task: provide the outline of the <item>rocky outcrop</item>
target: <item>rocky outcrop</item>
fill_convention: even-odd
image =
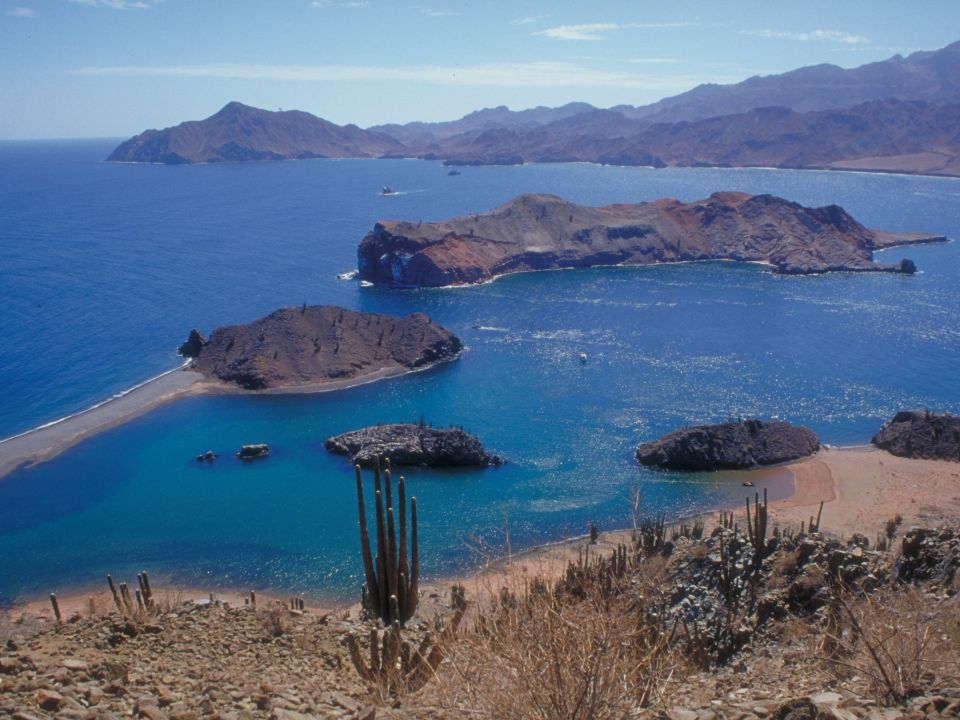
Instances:
[[[436,324],[426,314],[414,313],[405,317],[356,312],[335,306],[303,306],[282,309],[251,323],[217,328],[194,361],[193,369],[211,378],[249,390],[308,387],[412,370],[455,357],[463,349],[460,340],[448,330]]]
[[[910,458],[936,459],[960,461],[960,416],[949,414],[937,414],[926,411],[900,411],[871,439],[872,444],[898,456]]]
[[[324,446],[332,452],[350,456],[353,463],[371,467],[378,456],[389,459],[392,465],[422,465],[430,467],[471,467],[500,466],[504,460],[498,456],[489,454],[477,438],[459,428],[444,429],[415,424],[390,424],[365,428],[329,438]]]
[[[182,356],[188,358],[194,358],[198,357],[202,349],[207,343],[207,339],[194,328],[190,333],[187,340],[179,346],[178,353]]]
[[[682,428],[654,442],[643,444],[636,450],[636,458],[641,464],[665,469],[691,472],[702,471],[745,469],[789,461],[810,455],[819,450],[819,438],[809,429],[780,421],[752,420]]]
[[[551,195],[524,194],[490,212],[433,223],[381,221],[363,238],[358,249],[359,278],[378,284],[403,287],[424,287],[474,283],[512,272],[607,265],[636,265],[716,259],[767,262],[779,273],[800,274],[838,270],[912,272],[916,267],[908,260],[890,266],[873,262],[873,251],[894,245],[943,239],[927,235],[876,231],[864,227],[837,205],[809,208],[772,195],[753,196],[736,192],[718,192],[701,201],[685,203],[670,199],[632,205],[622,204],[599,207],[580,206]]]
[[[214,115],[202,121],[190,121],[162,130],[148,130],[121,144],[106,160],[113,162],[132,162],[174,164],[257,161],[335,157],[377,157],[404,153],[403,145],[387,135],[362,129],[354,125],[339,126],[303,111],[287,111],[273,112],[231,102]]]
[[[250,444],[242,446],[236,456],[242,460],[251,460],[265,458],[270,455],[270,449],[268,445],[264,443],[258,444]]]

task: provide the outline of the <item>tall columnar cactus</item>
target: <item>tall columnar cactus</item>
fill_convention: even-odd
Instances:
[[[401,475],[398,484],[398,529],[396,525],[392,491],[392,478],[388,460],[382,472],[383,482],[381,486],[381,466],[379,458],[374,465],[376,534],[376,557],[372,553],[367,524],[361,469],[359,465],[355,465],[361,549],[365,573],[365,583],[362,590],[362,603],[368,612],[380,618],[386,627],[397,621],[402,625],[413,616],[418,604],[419,558],[416,498],[411,498],[410,507],[411,522],[409,563],[408,556],[405,480]]]
[[[748,536],[754,551],[754,568],[759,569],[766,555],[767,547],[766,540],[768,513],[767,491],[764,487],[762,506],[759,500],[759,494],[755,493],[754,509],[752,519],[750,507],[749,498],[746,498],[746,508],[748,531]]]

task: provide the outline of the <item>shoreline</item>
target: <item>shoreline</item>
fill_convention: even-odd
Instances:
[[[774,467],[745,471],[746,478],[755,477],[760,490],[763,476],[773,470],[787,470],[793,475],[794,489],[787,497],[770,503],[770,518],[774,526],[797,528],[817,513],[821,499],[824,503],[821,523],[824,533],[843,539],[860,532],[873,543],[887,521],[900,513],[903,518],[900,531],[913,526],[933,527],[960,520],[960,462],[901,458],[870,445],[822,449],[811,457]],[[559,577],[586,547],[595,553],[609,554],[619,543],[630,542],[631,528],[602,531],[596,544],[591,545],[586,534],[524,549],[504,556],[494,556],[459,574],[435,578],[421,583],[420,616],[425,617],[447,605],[450,585],[461,582],[475,598],[489,597],[505,585],[514,590],[535,576]],[[65,616],[72,612],[85,611],[93,595],[102,607],[112,607],[112,600],[106,591],[68,590],[57,597]],[[28,599],[0,611],[0,620],[31,614],[52,621],[52,612],[48,598]],[[670,525],[702,518],[710,531],[722,512],[733,512],[743,524],[744,506],[737,505],[676,519]],[[211,591],[157,586],[157,597],[172,594],[199,601],[209,597]],[[307,606],[310,612],[358,611],[359,601],[333,602]],[[242,605],[250,591],[237,588],[212,591],[217,599]],[[258,607],[280,600],[280,594],[267,588],[257,590]],[[756,490],[752,487],[744,487],[746,497]]]
[[[454,356],[416,368],[393,367],[385,368],[351,378],[251,391],[219,382],[191,369],[188,363],[160,374],[81,411],[0,440],[0,482],[15,470],[33,466],[52,459],[80,442],[142,416],[163,405],[183,398],[204,395],[256,395],[313,394],[350,389],[382,380],[425,371],[457,359],[462,355],[462,351]]]

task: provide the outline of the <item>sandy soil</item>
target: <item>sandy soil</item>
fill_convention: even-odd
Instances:
[[[943,461],[900,458],[880,449],[866,446],[856,448],[824,449],[811,458],[788,466],[795,473],[795,492],[791,497],[772,505],[771,517],[782,524],[796,525],[816,514],[821,500],[824,504],[821,526],[825,531],[847,536],[855,532],[863,533],[872,539],[883,527],[885,522],[898,514],[903,515],[903,525],[937,526],[947,520],[960,518],[960,463]]]

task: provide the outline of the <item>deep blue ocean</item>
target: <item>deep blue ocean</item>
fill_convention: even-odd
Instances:
[[[646,201],[668,196],[690,201],[722,189],[777,194],[808,205],[839,203],[867,226],[960,236],[960,180],[808,171],[625,168],[572,164],[471,168],[452,178],[439,163],[416,161],[322,161],[177,167],[104,164],[116,140],[0,143],[0,371],[0,438],[78,411],[180,363],[174,351],[190,330],[249,321],[282,306],[327,303],[390,314],[424,311],[459,335],[469,349],[461,359],[425,372],[339,392],[314,395],[201,397],[176,402],[74,447],[51,461],[0,479],[0,602],[96,585],[107,572],[129,580],[139,568],[179,585],[300,592],[317,599],[354,599],[360,580],[353,473],[321,445],[332,434],[379,422],[418,421],[463,426],[510,462],[500,469],[447,473],[411,469],[406,475],[420,506],[423,574],[442,578],[505,550],[505,530],[513,550],[584,533],[592,520],[605,529],[629,525],[631,488],[640,487],[645,512],[677,515],[739,501],[745,496],[737,475],[670,476],[639,468],[631,456],[635,446],[684,424],[773,415],[810,426],[830,444],[863,444],[899,408],[960,411],[960,247],[956,242],[888,251],[885,259],[914,258],[921,272],[913,277],[865,273],[783,278],[758,265],[713,263],[524,274],[469,288],[413,291],[362,288],[335,275],[356,267],[356,244],[379,218],[434,219],[489,210],[521,192],[549,192],[585,204]],[[268,442],[275,451],[268,460],[243,466],[231,453],[248,442]],[[208,448],[222,455],[211,467],[192,458]],[[787,484],[772,482],[773,495],[787,493]],[[381,197],[383,184],[401,192]]]

